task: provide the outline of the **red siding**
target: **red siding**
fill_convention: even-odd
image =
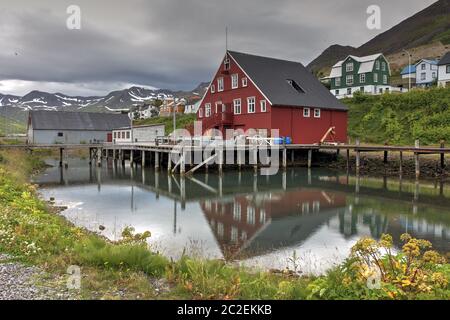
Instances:
[[[215,93],[211,93],[210,87],[199,108],[203,110],[203,118],[199,118],[199,114],[197,112],[197,119],[205,121],[205,104],[211,103],[211,115],[215,114],[215,105],[217,101],[228,106],[228,110],[233,110],[233,100],[241,98],[241,114],[233,115],[233,122],[231,128],[236,129],[267,129],[269,134],[271,129],[280,129],[280,136],[290,136],[293,143],[311,144],[319,142],[322,137],[331,126],[336,127],[336,133],[335,140],[339,142],[347,142],[347,112],[341,111],[321,109],[321,118],[314,118],[313,113],[313,108],[311,108],[311,114],[309,118],[304,118],[302,108],[295,107],[293,108],[281,106],[276,106],[272,107],[270,103],[250,79],[247,79],[247,87],[242,87],[242,78],[246,76],[230,56],[230,70],[224,71],[224,58],[211,83],[215,86]],[[247,97],[255,97],[255,113],[248,113]],[[231,89],[231,75],[238,74],[238,89]],[[224,77],[224,91],[218,93],[218,85],[217,78]],[[260,105],[260,100],[266,100],[266,112],[261,112]],[[231,126],[215,126],[224,133],[224,129]],[[209,129],[204,124],[203,129],[205,131]],[[219,106],[218,111],[221,111]]]

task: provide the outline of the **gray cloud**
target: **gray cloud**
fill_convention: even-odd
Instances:
[[[431,4],[435,0],[401,0],[397,1],[381,0],[281,0],[275,1],[253,0],[230,0],[226,1],[210,0],[133,0],[125,1],[51,0],[31,1],[19,0],[12,1],[1,0],[0,39],[2,46],[0,53],[0,91],[11,93],[22,93],[29,89],[54,88],[69,94],[79,94],[83,91],[101,94],[117,88],[118,84],[133,84],[176,89],[192,89],[201,81],[208,81],[224,53],[225,46],[224,27],[229,26],[230,49],[300,61],[306,64],[333,43],[357,46]],[[378,4],[382,10],[382,30],[374,32],[366,28],[366,8],[372,4]],[[82,15],[82,30],[68,30],[66,26],[66,8],[72,4],[80,5]],[[22,83],[15,88],[13,83]]]

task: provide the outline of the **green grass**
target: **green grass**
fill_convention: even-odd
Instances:
[[[450,142],[450,88],[434,88],[427,90],[421,90],[417,89],[405,94],[385,94],[378,96],[359,94],[350,99],[345,99],[341,101],[349,107],[349,122],[348,133],[351,138],[358,138],[362,141],[370,143],[411,144],[418,138],[423,145],[437,144],[442,140]]]
[[[161,124],[165,124],[165,133],[166,135],[170,134],[173,130],[173,120],[172,116],[168,117],[157,117],[141,120],[135,121],[135,125],[144,125]],[[177,129],[185,128],[193,124],[196,118],[196,114],[176,114],[176,125]]]

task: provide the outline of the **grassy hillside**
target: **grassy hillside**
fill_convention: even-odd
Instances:
[[[8,134],[15,134],[24,133],[26,132],[26,128],[25,123],[4,116],[0,114],[0,136],[4,136]]]
[[[450,144],[450,88],[435,88],[430,90],[415,90],[405,94],[386,94],[379,96],[373,96],[358,94],[353,98],[341,100],[349,107],[349,135],[353,138],[358,138],[362,141],[372,143],[413,144],[415,139],[420,139],[421,144],[436,144],[443,140]]]
[[[148,119],[135,121],[135,125],[143,125],[160,124],[164,124],[165,126],[165,131],[166,135],[170,134],[173,130],[173,120],[172,116],[168,117],[156,117]],[[196,114],[184,114],[182,115],[177,115],[176,118],[176,123],[177,129],[184,128],[192,124],[196,118]]]

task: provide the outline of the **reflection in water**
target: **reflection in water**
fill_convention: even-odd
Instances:
[[[342,260],[356,240],[362,236],[380,237],[381,233],[391,233],[397,241],[401,233],[408,232],[415,236],[430,240],[438,251],[447,252],[450,248],[450,190],[443,185],[421,184],[395,179],[378,179],[352,176],[324,170],[291,169],[274,176],[255,176],[253,172],[228,172],[223,176],[212,174],[197,174],[191,178],[182,178],[149,169],[132,168],[109,162],[102,168],[90,167],[87,161],[72,159],[67,170],[53,167],[35,180],[43,186],[42,193],[47,197],[53,196],[70,207],[63,214],[75,223],[97,231],[100,224],[107,226],[103,234],[117,240],[124,226],[131,225],[139,232],[147,230],[152,232],[151,244],[166,254],[176,258],[186,249],[189,253],[211,258],[221,258],[240,261],[248,265],[258,265],[268,268],[283,268],[288,266],[294,251],[301,258],[295,263],[307,272],[319,272]]]

